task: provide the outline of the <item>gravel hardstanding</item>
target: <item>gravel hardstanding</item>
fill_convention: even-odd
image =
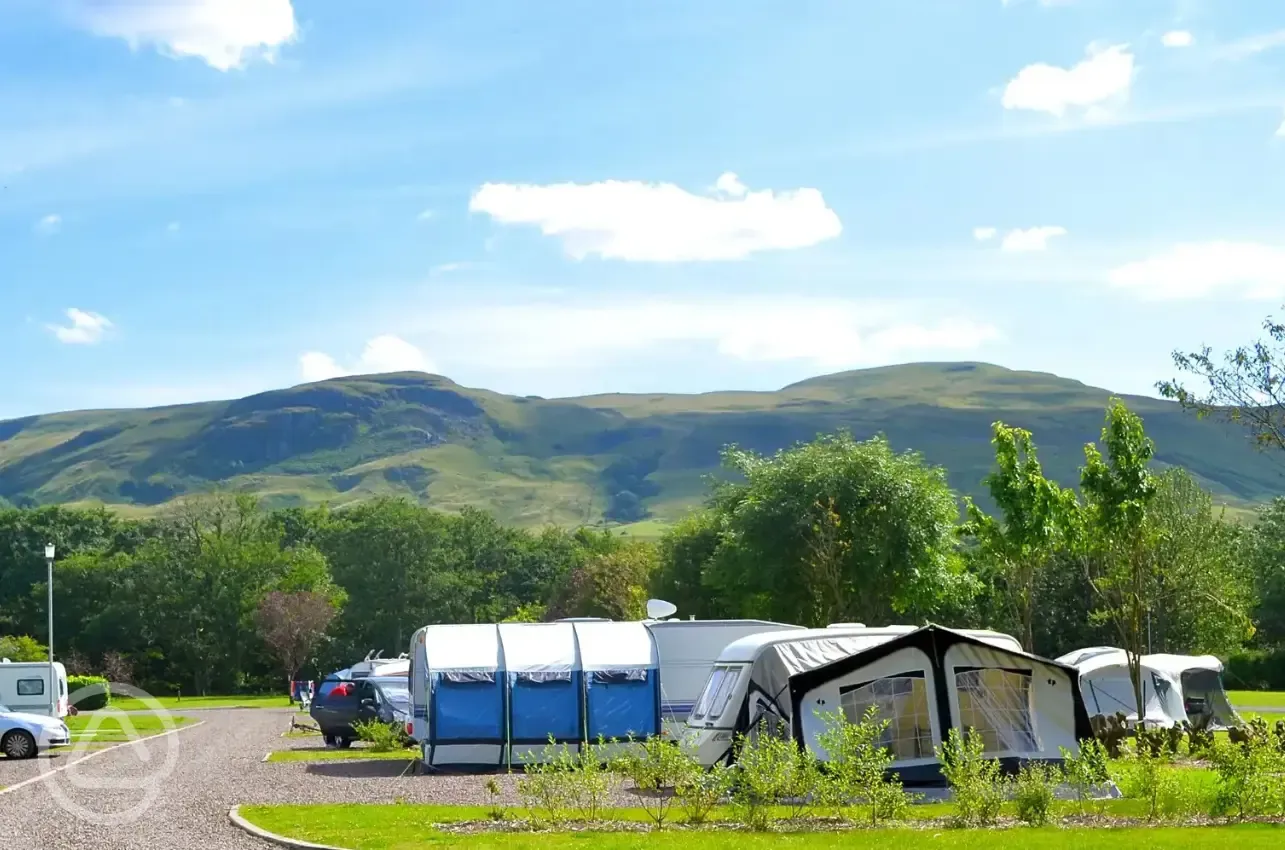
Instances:
[[[378,761],[310,763],[263,763],[269,751],[319,746],[315,738],[282,738],[291,718],[289,710],[237,710],[183,712],[201,725],[174,734],[107,752],[12,792],[0,794],[0,835],[22,836],[22,846],[41,848],[93,848],[97,850],[206,850],[236,850],[271,847],[230,825],[226,814],[232,805],[266,803],[415,802],[485,804],[484,777],[404,774],[406,762]],[[0,759],[0,786],[12,786],[40,771],[30,763],[6,763]],[[513,800],[513,777],[496,777]],[[74,761],[66,757],[44,761],[46,768]],[[137,816],[110,821],[110,817],[135,810]],[[628,805],[632,795],[621,792],[618,802]]]

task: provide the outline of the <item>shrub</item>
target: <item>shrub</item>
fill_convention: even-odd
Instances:
[[[1259,816],[1269,813],[1276,808],[1281,790],[1279,773],[1282,769],[1282,758],[1276,750],[1275,743],[1263,729],[1263,734],[1255,734],[1253,729],[1247,739],[1239,743],[1217,743],[1211,754],[1211,760],[1218,777],[1218,789],[1215,796],[1212,814],[1240,818]]]
[[[1049,765],[1041,763],[1031,763],[1022,767],[1013,784],[1014,798],[1019,819],[1032,826],[1045,826],[1049,821],[1054,798],[1054,789],[1057,779],[1056,773]]]
[[[1174,769],[1162,755],[1156,755],[1150,747],[1140,746],[1129,764],[1129,768],[1122,776],[1122,790],[1126,797],[1136,798],[1145,802],[1147,820],[1154,820],[1165,814],[1175,814],[1180,812],[1186,803]]]
[[[360,721],[353,724],[353,730],[358,740],[368,743],[372,751],[379,752],[389,752],[405,746],[407,740],[403,728],[398,724],[391,724],[376,720]]]
[[[774,807],[783,804],[791,806],[791,820],[798,819],[814,805],[816,792],[819,784],[819,771],[815,758],[791,739],[772,735],[763,728],[755,735],[740,740],[731,803],[732,814],[739,822],[753,830],[767,830],[772,824]]]
[[[942,766],[942,771],[953,793],[956,810],[954,820],[956,826],[991,825],[997,821],[1005,796],[1005,782],[1001,776],[998,761],[983,758],[984,744],[982,737],[970,730],[967,735],[961,736],[958,729],[951,728],[946,741],[935,751]]]
[[[556,756],[555,763],[560,777],[565,784],[565,798],[569,806],[578,813],[582,820],[588,822],[598,822],[607,804],[615,780],[605,755],[607,742],[600,736],[597,743],[587,742],[582,744],[574,754],[565,744]]]
[[[627,777],[640,793],[643,809],[655,828],[663,829],[674,799],[667,792],[684,784],[701,769],[695,760],[674,743],[662,737],[654,737],[641,742],[632,742],[628,752],[618,758],[614,766],[617,771]]]
[[[702,770],[693,762],[695,768],[690,775],[677,781],[675,785],[675,795],[683,809],[687,823],[695,825],[706,823],[715,807],[730,793],[733,783],[733,772],[721,763],[706,771]]]
[[[880,820],[899,819],[904,815],[910,802],[896,774],[888,775],[888,769],[895,758],[891,751],[879,743],[889,724],[889,720],[877,721],[878,708],[872,705],[859,723],[849,723],[840,711],[822,716],[827,728],[817,739],[829,756],[821,780],[821,798],[840,812],[860,800],[868,809],[870,826],[877,826]]]
[[[1270,650],[1250,650],[1230,655],[1224,669],[1224,679],[1252,690],[1285,690],[1285,648]]]
[[[1080,815],[1086,814],[1086,804],[1094,788],[1110,780],[1106,747],[1096,738],[1080,742],[1079,753],[1074,755],[1064,748],[1060,749],[1063,759],[1063,778],[1074,791]]]
[[[488,801],[487,809],[488,817],[494,821],[503,821],[507,815],[507,808],[504,804],[500,785],[494,777],[489,777],[484,785]]]
[[[93,711],[105,708],[110,702],[110,691],[107,679],[101,676],[77,675],[68,677],[68,693],[70,698],[75,700],[74,704],[79,711]],[[93,688],[91,693],[77,695],[78,690]]]

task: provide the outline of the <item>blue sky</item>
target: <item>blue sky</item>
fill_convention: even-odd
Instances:
[[[419,368],[499,391],[554,396],[596,392],[768,389],[824,372],[919,360],[979,360],[1056,373],[1120,391],[1146,393],[1171,374],[1172,349],[1243,344],[1285,297],[1285,14],[1274,0],[709,0],[413,0],[358,4],[319,0],[7,0],[0,22],[0,356],[0,417],[85,407],[153,405],[241,395],[341,373]]]

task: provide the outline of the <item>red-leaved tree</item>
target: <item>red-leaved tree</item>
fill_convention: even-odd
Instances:
[[[293,592],[273,591],[263,598],[256,613],[256,620],[260,637],[279,662],[291,682],[324,635],[336,612],[336,608],[325,595],[309,591],[297,591]]]

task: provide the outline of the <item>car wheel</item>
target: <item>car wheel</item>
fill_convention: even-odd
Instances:
[[[28,731],[18,729],[10,731],[0,742],[0,750],[10,759],[27,759],[37,757],[37,745],[35,739]]]
[[[337,740],[335,736],[331,735],[323,735],[323,741],[326,747],[333,747],[337,745]]]
[[[348,737],[343,737],[338,740],[338,747],[342,749],[346,749],[350,747],[352,743],[352,739]]]

